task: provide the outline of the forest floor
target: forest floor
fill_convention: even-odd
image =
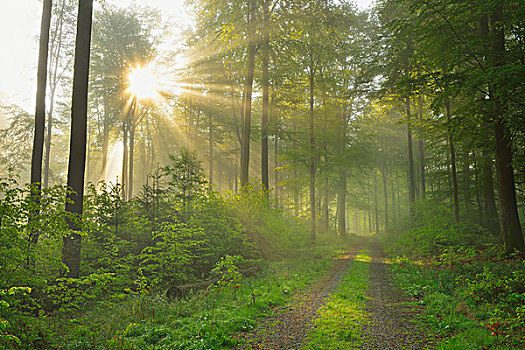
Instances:
[[[368,289],[364,308],[366,322],[356,321],[357,325],[364,337],[363,341],[354,343],[350,341],[345,345],[344,349],[421,349],[432,348],[432,338],[426,335],[421,326],[417,321],[421,310],[409,298],[401,293],[394,284],[388,266],[384,260],[384,253],[377,240],[368,237],[362,239],[337,259],[333,267],[322,277],[308,288],[297,293],[289,304],[272,310],[271,315],[262,320],[253,332],[241,334],[244,342],[238,349],[262,349],[273,350],[284,349],[288,350],[301,349],[332,349],[330,345],[318,347],[309,343],[308,339],[316,330],[316,321],[333,293],[337,290],[343,280],[351,277],[353,265],[351,263],[359,253],[365,251],[370,255],[371,261],[367,263],[369,272]]]

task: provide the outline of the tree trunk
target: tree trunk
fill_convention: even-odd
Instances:
[[[314,240],[316,239],[316,210],[315,205],[316,201],[315,194],[316,161],[315,152],[315,137],[314,133],[315,129],[314,122],[314,94],[315,70],[312,68],[310,68],[309,87],[309,142],[311,155],[310,158],[310,164],[309,173],[310,177],[309,182],[310,197],[311,233],[311,239]]]
[[[343,168],[340,173],[339,184],[339,188],[337,204],[337,208],[338,216],[337,220],[338,224],[338,228],[337,231],[342,235],[346,235],[346,229],[347,231],[345,218],[346,212],[346,197],[347,185],[346,172]]]
[[[377,172],[378,171],[374,170],[374,177],[373,175],[374,183],[374,201],[375,223],[375,227],[376,233],[379,233],[379,227],[378,208],[378,199],[377,180]]]
[[[83,209],[83,200],[86,148],[87,114],[87,106],[89,71],[93,0],[79,0],[74,69],[72,105],[72,118],[70,148],[67,185],[75,192],[68,193],[66,205],[66,211],[78,216],[82,215]],[[70,234],[63,238],[62,260],[68,269],[67,277],[78,277],[80,272],[80,262],[81,236],[79,232],[80,228],[75,219],[69,222]]]
[[[476,201],[478,209],[478,224],[482,226],[483,226],[483,209],[481,201],[480,192],[481,186],[479,178],[479,171],[478,162],[475,150],[473,150],[473,156],[474,164],[473,162],[474,169],[475,189],[475,193]]]
[[[463,179],[463,187],[465,207],[467,217],[470,217],[472,213],[471,206],[472,202],[471,193],[471,185],[470,162],[470,154],[464,144],[465,149],[463,153],[462,171]]]
[[[275,182],[274,187],[275,199],[278,204],[279,202],[280,191],[279,180],[279,171],[278,169],[280,165],[279,162],[279,142],[278,135],[275,135],[274,142],[274,165],[275,163],[274,172],[274,180]]]
[[[39,55],[37,77],[37,94],[36,99],[35,122],[34,138],[33,145],[31,167],[31,176],[30,183],[36,185],[35,199],[37,202],[40,194],[42,167],[43,152],[44,146],[45,122],[45,107],[47,80],[49,41],[50,24],[51,20],[52,4],[52,0],[44,0],[41,22],[39,49]]]
[[[493,119],[495,135],[495,144],[496,164],[500,209],[500,222],[501,236],[504,243],[505,252],[509,253],[516,249],[522,252],[525,251],[525,247],[523,235],[519,219],[517,207],[515,185],[512,161],[512,151],[510,133],[506,126],[504,121],[505,109],[505,103],[503,94],[498,94],[499,87],[493,84],[490,89],[490,99],[492,103]],[[490,27],[491,31],[490,36],[491,50],[490,63],[492,67],[504,66],[506,60],[505,55],[505,36],[502,18],[503,11],[500,5],[492,8],[490,16]]]
[[[136,127],[135,122],[132,121],[130,128],[129,139],[129,164],[128,187],[128,200],[132,200],[133,196],[134,168],[134,139],[135,129]]]
[[[104,106],[104,112],[103,133],[102,156],[102,161],[101,178],[105,180],[106,178],[106,174],[107,162],[109,146],[109,137],[110,129],[108,121],[109,117],[109,106],[107,94],[104,94],[103,100]]]
[[[127,187],[128,183],[127,179],[128,171],[128,133],[127,122],[123,120],[122,124],[123,138],[123,154],[122,177],[121,181],[122,185],[122,191],[123,201],[127,201]]]
[[[492,162],[493,162],[491,153],[487,147],[482,148],[481,173],[481,181],[483,204],[483,218],[484,216],[483,225],[498,238],[500,234],[500,226],[496,204],[493,181]]]
[[[209,188],[210,192],[213,188],[214,178],[214,148],[213,127],[213,117],[211,113],[210,112],[209,119],[209,131],[208,135],[209,149]]]
[[[387,185],[387,181],[386,164],[382,173],[383,187],[384,194],[385,216],[385,232],[387,232],[389,227],[388,208],[388,202]]]
[[[408,189],[409,187],[409,199],[410,209],[412,212],[412,208],[411,204],[415,201],[415,180],[413,148],[412,135],[411,115],[410,106],[410,100],[407,96],[405,106],[406,104],[407,124],[408,150],[408,166],[409,184]]]
[[[450,125],[452,120],[450,108],[450,103],[448,99],[445,104],[447,120],[448,124],[448,131],[449,145],[451,168],[451,175],[453,187],[454,214],[455,220],[458,223],[460,219],[459,204],[459,193],[457,177],[456,162],[456,157],[453,139],[451,128],[452,126]]]
[[[425,162],[425,152],[423,136],[423,126],[422,128],[423,120],[423,104],[421,96],[419,98],[419,119],[420,123],[419,132],[419,155],[420,161],[421,193],[421,197],[423,200],[426,196],[426,185]]]
[[[269,57],[270,53],[269,30],[270,21],[269,4],[269,0],[264,0],[263,5],[264,28],[263,31],[262,54],[262,86],[263,90],[262,103],[261,141],[261,173],[262,183],[266,191],[269,191],[269,167],[268,134],[269,106]]]
[[[329,198],[328,177],[326,177],[324,181],[324,200],[323,204],[324,220],[324,232],[328,232],[329,230]]]
[[[248,51],[247,72],[245,84],[245,107],[243,129],[241,155],[241,189],[249,183],[249,161],[250,157],[251,125],[252,101],[252,95],[254,75],[256,47],[255,28],[256,5],[254,0],[247,0],[248,6]]]

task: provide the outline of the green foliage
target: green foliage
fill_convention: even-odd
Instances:
[[[261,185],[253,183],[249,183],[243,189],[243,191],[237,194],[230,194],[227,200],[228,205],[232,208],[235,216],[239,218],[246,230],[248,236],[253,242],[264,258],[271,259],[276,259],[286,256],[292,256],[296,254],[300,254],[303,249],[306,249],[309,242],[307,234],[308,229],[305,223],[300,221],[296,218],[283,214],[282,210],[276,205],[269,200],[268,195]]]
[[[189,206],[193,200],[204,195],[205,191],[205,185],[207,182],[202,167],[201,162],[198,160],[196,152],[190,152],[187,148],[182,148],[179,153],[175,155],[171,154],[169,157],[171,163],[164,168],[164,170],[169,177],[168,186],[168,194],[175,199],[175,203],[182,203],[182,209],[186,212],[188,204]]]
[[[433,258],[428,265],[415,264],[408,259],[396,260],[393,266],[394,275],[399,285],[410,295],[426,307],[426,320],[433,329],[447,337],[439,345],[438,349],[456,349],[494,347],[505,349],[517,349],[523,346],[523,333],[525,329],[523,321],[523,306],[525,295],[525,266],[519,258],[511,260],[499,257],[499,252],[496,246],[460,247],[450,247],[442,254]]]
[[[219,278],[215,285],[213,285],[210,287],[220,290],[228,288],[230,292],[236,296],[236,292],[241,286],[242,281],[243,277],[236,265],[242,261],[242,256],[233,256],[227,255],[217,262],[216,267],[212,270],[212,274]]]
[[[205,244],[205,232],[200,228],[192,225],[179,222],[176,218],[172,218],[171,222],[164,222],[160,224],[159,230],[154,232],[154,236],[155,246],[145,247],[140,256],[142,270],[150,276],[153,284],[158,284],[163,281],[175,280],[180,281],[185,280],[187,271],[186,267],[190,266],[192,262],[196,257],[194,253],[194,248]]]
[[[413,214],[408,220],[408,225],[402,233],[385,237],[386,242],[385,245],[387,251],[390,255],[415,256],[427,256],[431,254],[447,253],[447,247],[462,244],[491,242],[491,237],[478,225],[467,222],[454,222],[453,215],[449,207],[435,202],[431,200],[424,200],[413,203]]]

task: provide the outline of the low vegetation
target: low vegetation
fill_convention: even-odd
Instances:
[[[400,234],[395,234],[385,239],[393,262],[392,267],[398,285],[414,298],[414,302],[425,305],[424,322],[443,338],[437,349],[520,349],[525,345],[525,263],[521,254],[505,254],[500,245],[478,226],[470,224],[456,224],[451,221],[451,216],[446,207],[437,207],[425,202],[417,208],[407,230]]]
[[[82,219],[83,259],[81,278],[63,278],[65,267],[59,259],[61,240],[67,233],[67,215],[64,209],[64,188],[56,187],[45,191],[41,201],[36,204],[30,195],[31,188],[21,189],[12,178],[2,180],[0,210],[2,246],[0,253],[2,264],[0,298],[0,342],[3,346],[27,349],[40,348],[85,349],[218,349],[236,344],[235,334],[252,328],[258,317],[270,311],[271,307],[286,302],[295,290],[304,286],[329,267],[333,253],[348,242],[342,238],[330,240],[321,238],[315,246],[307,239],[308,229],[300,220],[286,215],[257,187],[246,188],[241,194],[220,195],[207,189],[200,165],[193,154],[185,151],[172,158],[173,166],[160,169],[136,199],[126,203],[121,200],[120,187],[103,183],[90,186]],[[183,292],[165,295],[170,288]],[[179,173],[192,173],[192,177],[178,176]],[[36,209],[41,214],[36,218],[31,215]],[[35,236],[40,244],[33,244]]]

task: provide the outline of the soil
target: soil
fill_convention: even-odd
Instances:
[[[346,274],[350,262],[365,245],[370,252],[371,258],[367,310],[370,314],[371,323],[365,326],[364,332],[369,335],[365,345],[363,349],[423,349],[432,348],[432,339],[426,336],[422,329],[414,320],[418,318],[421,309],[413,306],[407,306],[410,299],[400,293],[393,283],[388,266],[384,261],[384,254],[378,242],[368,239],[364,239],[353,248],[340,257],[326,275],[319,281],[306,290],[296,294],[288,305],[273,310],[272,315],[262,320],[253,332],[239,335],[245,342],[237,349],[295,350],[302,349],[308,335],[313,329],[313,322],[318,315],[318,309],[325,305],[326,300],[337,287]]]
[[[413,301],[407,296],[402,294],[394,284],[388,265],[384,261],[385,256],[379,243],[375,239],[369,243],[369,250],[372,261],[370,267],[370,275],[367,308],[372,322],[364,327],[369,337],[363,349],[432,349],[433,338],[427,335],[420,324],[416,322],[422,312],[422,307],[414,305]]]

